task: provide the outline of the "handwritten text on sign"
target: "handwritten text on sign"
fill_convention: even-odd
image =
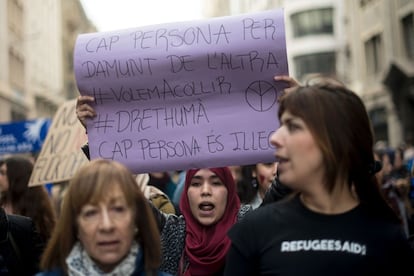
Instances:
[[[88,160],[80,148],[87,140],[84,127],[80,123],[76,116],[75,111],[76,100],[70,100],[59,107],[53,119],[41,151],[35,163],[31,177],[29,182],[29,186],[35,186],[43,184],[60,182],[70,180],[72,176],[76,173],[79,168],[88,162]]]
[[[189,22],[150,26],[113,32],[83,34],[78,37],[75,48],[75,73],[79,91],[83,94],[95,96],[94,107],[98,116],[87,125],[91,156],[117,160],[125,164],[135,172],[146,172],[252,163],[273,161],[274,148],[269,144],[269,137],[278,126],[277,115],[277,96],[282,89],[273,82],[273,75],[288,75],[283,10],[274,10],[257,13]]]

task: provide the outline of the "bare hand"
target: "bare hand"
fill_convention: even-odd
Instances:
[[[76,114],[78,119],[85,128],[86,130],[86,120],[94,118],[96,114],[95,110],[91,107],[90,103],[94,103],[94,97],[84,95],[86,96],[80,96],[77,98],[76,109]]]
[[[278,82],[284,82],[287,86],[287,88],[285,88],[282,95],[287,94],[291,92],[301,85],[300,84],[298,81],[291,77],[286,75],[280,75],[274,77],[274,80]]]

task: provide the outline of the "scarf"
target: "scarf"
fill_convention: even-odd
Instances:
[[[240,203],[236,189],[236,185],[230,171],[226,166],[221,168],[210,168],[221,180],[228,189],[227,205],[223,217],[215,224],[207,227],[200,224],[193,216],[190,209],[187,193],[192,178],[199,169],[192,169],[187,171],[184,190],[180,200],[180,208],[185,219],[186,225],[186,229],[185,248],[184,253],[189,262],[188,269],[185,270],[184,275],[213,275],[219,272],[223,269],[226,255],[230,246],[231,242],[227,236],[227,232],[237,219],[237,214],[240,207]]]
[[[139,249],[138,243],[134,242],[129,253],[128,254],[117,267],[107,274],[101,271],[94,261],[90,258],[88,254],[84,249],[80,242],[77,242],[72,249],[69,255],[66,260],[68,268],[68,275],[73,276],[82,276],[86,275],[95,276],[102,275],[106,276],[125,275],[130,275],[134,272],[136,264],[136,259]]]

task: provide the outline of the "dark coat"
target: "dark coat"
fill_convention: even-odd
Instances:
[[[24,216],[6,214],[3,208],[0,208],[0,275],[35,275],[39,270],[39,264],[41,255],[43,252],[45,245],[36,229],[32,219]]]
[[[288,187],[282,184],[276,176],[275,180],[265,194],[263,201],[261,205],[262,206],[278,201],[284,198],[288,195],[292,193],[292,190]]]

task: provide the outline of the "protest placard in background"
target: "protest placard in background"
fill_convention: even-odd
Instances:
[[[47,118],[39,118],[30,120],[20,121],[0,124],[0,157],[5,155],[12,154],[29,153],[36,154],[40,151],[47,134],[51,121],[51,119]]]
[[[78,37],[75,46],[74,61],[76,81],[81,94],[95,96],[94,107],[98,115],[87,124],[91,158],[103,158],[117,160],[125,164],[136,173],[253,163],[274,161],[274,149],[269,142],[269,137],[278,126],[277,111],[277,99],[283,87],[273,81],[274,75],[288,75],[283,9],[188,22],[157,25],[109,32],[83,34]]]
[[[89,161],[81,149],[82,145],[86,143],[87,137],[85,130],[77,118],[75,110],[76,104],[76,100],[70,100],[59,107],[53,119],[44,143],[38,157],[35,162],[32,174],[29,183],[29,187],[34,186],[51,183],[56,183],[69,180],[77,171],[81,166]]]

